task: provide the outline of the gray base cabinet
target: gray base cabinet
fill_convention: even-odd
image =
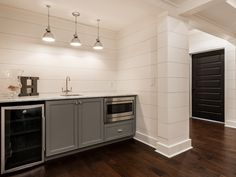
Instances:
[[[47,101],[46,104],[46,156],[49,156],[58,154],[66,152],[73,150],[77,148],[77,106],[75,100],[69,100],[63,101],[65,100],[61,101]]]
[[[79,111],[78,132],[79,148],[81,148],[93,145],[100,143],[102,143],[104,139],[103,129],[104,125],[103,120],[103,99],[99,98],[100,99],[84,99],[80,100]]]
[[[90,99],[62,100],[58,101],[46,101],[46,157],[50,158],[56,156],[57,158],[61,154],[67,154],[71,151],[77,150],[102,143],[122,138],[129,137],[133,136],[135,131],[135,120],[130,120],[118,122],[116,123],[104,124],[104,115],[103,113],[104,109],[103,102],[104,98],[92,98]]]
[[[103,98],[98,98],[96,99],[85,99],[73,100],[51,101],[47,101],[46,104],[46,155],[47,157],[63,153],[85,147],[104,142],[104,134],[103,111]]]

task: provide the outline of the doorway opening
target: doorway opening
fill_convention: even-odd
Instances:
[[[225,69],[224,71],[225,65],[225,54],[224,50],[214,50],[216,51],[205,52],[192,55],[192,117],[207,120],[221,122],[225,122]]]

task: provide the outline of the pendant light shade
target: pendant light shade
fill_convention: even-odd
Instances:
[[[103,45],[100,40],[100,29],[99,22],[100,24],[100,19],[97,19],[98,25],[98,33],[96,41],[93,47],[93,49],[98,50],[102,50],[103,49]]]
[[[46,31],[43,36],[42,39],[43,41],[50,42],[54,42],[55,40],[54,36],[51,32],[50,30],[46,29]]]
[[[55,40],[54,36],[51,31],[50,26],[50,12],[49,14],[50,5],[45,6],[48,8],[48,25],[46,29],[46,31],[43,36],[42,39],[43,41],[50,42],[54,42]]]
[[[73,12],[72,14],[75,18],[75,34],[73,35],[73,39],[71,40],[70,45],[73,46],[78,47],[82,45],[79,38],[78,39],[77,28],[77,17],[81,15],[80,14],[79,12]]]
[[[103,49],[103,45],[99,39],[96,39],[96,42],[93,47],[95,50],[102,50]]]
[[[74,35],[74,37],[71,41],[70,45],[73,46],[78,47],[82,45],[79,38],[77,38],[79,37]]]

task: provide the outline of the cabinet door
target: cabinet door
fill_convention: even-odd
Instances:
[[[79,137],[79,147],[84,147],[96,144],[103,142],[103,124],[104,126],[103,119],[103,100],[104,99],[101,98],[97,99],[83,99],[78,102],[80,102],[79,107],[79,131],[78,129]]]
[[[68,100],[64,101],[50,101],[46,102],[46,156],[49,156],[58,154],[73,150],[77,148],[77,104],[76,106],[77,101],[75,100]]]

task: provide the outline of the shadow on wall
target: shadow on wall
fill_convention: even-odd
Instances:
[[[136,131],[145,133],[143,131],[147,130],[147,125],[145,123],[144,118],[145,120],[143,110],[141,104],[139,96],[138,95],[136,102],[136,115],[137,113],[136,118]]]

